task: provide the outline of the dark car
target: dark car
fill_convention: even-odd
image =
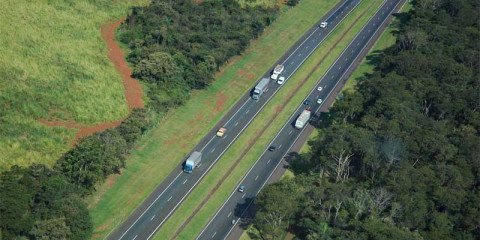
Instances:
[[[309,101],[308,99],[304,101],[305,106],[306,105],[309,105],[310,103],[310,99]]]
[[[275,146],[270,146],[268,149],[268,150],[273,152],[276,148]]]

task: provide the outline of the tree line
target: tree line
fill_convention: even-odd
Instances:
[[[480,85],[479,79],[480,57],[478,39],[480,39],[478,1],[470,0],[415,0],[413,10],[405,14],[399,14],[402,20],[396,43],[371,61],[375,66],[375,71],[359,80],[354,91],[346,92],[341,100],[336,101],[330,111],[315,122],[320,135],[310,142],[309,153],[291,155],[289,160],[295,177],[267,186],[255,200],[258,210],[252,222],[256,230],[249,233],[256,239],[282,239],[287,231],[293,232],[297,239],[426,239],[438,240],[459,239],[478,239],[480,232]]]
[[[119,30],[119,40],[129,46],[131,51],[127,59],[134,67],[133,76],[141,81],[148,87],[147,94],[150,100],[149,107],[159,112],[165,112],[169,109],[183,104],[189,97],[190,89],[203,89],[213,81],[215,72],[231,57],[239,54],[246,49],[251,39],[257,38],[279,13],[278,8],[267,8],[260,5],[254,7],[248,6],[242,7],[234,0],[203,1],[200,5],[191,0],[155,0],[147,7],[139,7],[133,8],[131,13]]]
[[[76,146],[64,154],[57,162],[52,169],[42,164],[34,164],[28,167],[13,166],[9,171],[0,173],[0,223],[1,235],[3,239],[15,239],[19,238],[38,239],[70,239],[74,240],[89,239],[93,231],[92,224],[88,210],[82,198],[96,189],[95,185],[101,183],[111,174],[118,174],[125,165],[125,156],[132,148],[135,142],[147,129],[150,125],[147,109],[134,109],[128,118],[124,120],[119,127],[94,134],[80,140]]]

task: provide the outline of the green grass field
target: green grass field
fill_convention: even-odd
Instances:
[[[284,101],[293,90],[309,73],[323,56],[327,55],[327,49],[334,44],[347,29],[350,24],[372,3],[374,3],[373,7],[348,31],[346,36],[326,58],[324,63],[316,70],[306,83],[280,113],[253,146],[220,187],[180,234],[177,239],[194,239],[218,208],[226,200],[233,189],[264,150],[273,137],[280,129],[318,80],[335,60],[376,9],[382,1],[364,0],[352,14],[340,25],[302,66],[297,72],[275,96],[225,154],[205,178],[192,192],[176,211],[157,233],[155,239],[170,239],[178,228],[182,225],[191,213],[210,192],[249,143],[254,141],[254,135],[263,128],[265,124],[282,106]],[[308,5],[315,4],[304,0],[299,6]]]
[[[104,23],[125,16],[130,6],[144,4],[149,0],[101,0],[95,1],[79,0],[75,1],[65,0],[40,0],[36,1],[20,0],[3,0],[0,9],[0,34],[0,171],[4,171],[14,164],[26,166],[34,162],[53,164],[59,156],[69,148],[77,130],[60,127],[48,127],[39,123],[37,119],[56,120],[69,120],[84,124],[96,124],[118,120],[126,116],[128,112],[121,77],[117,74],[113,65],[107,57],[107,49],[101,37],[100,26]]]

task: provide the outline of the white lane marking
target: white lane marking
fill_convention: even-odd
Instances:
[[[189,180],[187,179],[182,183],[184,184]]]
[[[291,65],[294,64],[294,60],[293,62],[292,60]]]
[[[357,43],[357,46],[361,45],[359,44],[361,43]],[[353,50],[352,51],[353,53]]]
[[[217,232],[215,232],[212,236],[213,239],[214,237],[215,236]]]
[[[138,236],[139,235],[135,235],[135,237],[131,240],[135,240]]]
[[[267,164],[269,164],[271,160],[270,158],[267,162]]]
[[[215,151],[215,148],[214,148],[209,152],[212,153]]]
[[[156,215],[155,215],[149,220],[152,221],[155,217]]]
[[[294,131],[292,130],[291,130],[288,135],[292,135],[290,134]]]
[[[180,172],[174,180],[160,193],[157,197],[149,206],[137,219],[122,235],[119,239],[119,240],[123,238],[125,235],[143,216],[163,194],[178,178],[182,173],[182,171],[180,171]]]
[[[206,229],[219,213],[222,208],[223,210],[223,208],[228,201],[233,195],[235,193],[235,189],[224,203],[221,207],[221,208],[217,210],[216,214],[212,217],[208,223],[203,229],[199,235],[197,235],[196,240],[198,240],[202,234],[203,234]],[[248,175],[258,162],[261,159],[259,158],[244,176],[244,178],[240,181],[242,182]],[[310,52],[307,57],[303,60],[301,64],[297,66],[297,68],[286,78],[288,79],[292,74],[296,72],[296,71],[300,66],[313,52]],[[350,13],[354,9],[359,5],[361,1],[358,1],[356,5],[351,8]],[[278,136],[283,129],[284,128],[288,125],[286,123],[282,128],[277,134],[274,139]],[[330,34],[338,25],[334,25],[336,26],[325,36],[325,38],[329,36]],[[232,228],[231,228],[227,234],[227,236],[229,235],[233,228],[234,226],[235,228],[236,222]],[[343,20],[348,14],[344,16],[339,22],[342,22]],[[318,47],[319,46],[321,42],[314,48],[314,49]],[[293,114],[289,120],[290,122],[293,117]],[[262,154],[263,155],[267,150],[266,148]],[[279,163],[278,162],[277,167],[281,162],[280,160]],[[283,62],[285,63],[288,59],[288,58]],[[267,102],[269,101],[271,97],[266,101]],[[304,128],[301,131],[301,133],[302,131],[307,128]],[[299,139],[297,138],[301,135],[298,135],[296,139]],[[331,17],[335,12],[330,15]],[[308,40],[308,38],[304,41],[304,42]],[[299,47],[304,44],[302,43]],[[300,109],[301,105],[297,110]],[[337,83],[335,86],[339,83],[337,81]],[[332,66],[329,68],[332,68],[333,64]],[[327,19],[330,18],[329,16]],[[315,32],[318,28],[314,31]],[[273,139],[272,142],[270,143],[273,143]],[[157,230],[159,226],[160,227],[159,225],[157,228]],[[321,81],[320,79],[319,83]],[[329,95],[331,93],[330,91]],[[265,181],[264,185],[266,183]]]
[[[248,109],[245,114],[248,114],[250,110],[251,109]]]
[[[220,211],[228,201],[231,197],[234,194],[232,193],[230,197],[227,200],[217,212],[213,218],[211,219],[207,225],[198,236],[196,239],[198,239]],[[257,195],[266,183],[273,173],[275,171],[272,171],[269,176],[260,189],[257,193]],[[357,34],[354,39],[357,38],[360,33],[364,29],[366,25],[371,22],[371,18],[368,22]],[[325,99],[327,99],[331,93],[332,93],[334,88],[337,86],[340,81],[338,81],[335,85],[334,87],[329,93]],[[242,180],[243,181],[248,175],[250,171],[257,164],[255,163],[252,167],[247,173]],[[339,59],[337,59],[327,71],[327,74],[335,64]],[[340,56],[343,55],[343,54],[354,41],[353,40],[341,54]],[[294,142],[296,141],[301,134],[306,128],[303,128],[300,133],[297,137]],[[367,42],[362,48],[360,52],[361,52],[365,49],[368,44]],[[287,124],[288,122],[282,128],[272,142],[275,140],[275,139]],[[232,227],[227,234],[227,237],[233,229]],[[348,66],[347,70],[348,69],[352,66],[353,62]],[[259,159],[262,157],[266,150],[265,149]],[[385,18],[382,23],[383,24],[387,19],[388,18]],[[278,167],[281,162],[280,160],[276,167]],[[382,7],[385,3],[384,1],[384,3],[378,8],[382,8]],[[297,110],[298,111],[302,106],[301,104]],[[240,217],[242,217],[245,212],[245,210],[241,215]],[[344,72],[341,78],[347,73],[345,72]],[[251,205],[251,202],[250,202],[246,209]],[[293,115],[292,115],[289,120],[289,121],[292,119]],[[378,29],[374,32],[376,32],[380,29]],[[323,78],[319,80],[319,83]],[[309,93],[311,94],[313,90]],[[370,37],[369,42],[371,39]]]
[[[308,47],[310,46],[306,46],[306,49],[310,48]]]
[[[257,175],[255,179],[255,182],[257,180],[259,176]]]
[[[318,48],[323,41],[337,28],[339,22],[340,24],[357,6],[363,1],[357,1],[355,5],[350,9],[348,13],[343,16],[339,21],[325,36],[322,40],[317,43],[307,55],[301,62],[300,64],[296,66],[296,67],[286,79],[289,79],[296,71],[306,60],[312,53],[313,55],[314,50]],[[343,6],[347,6],[345,2],[344,5],[343,5],[338,8],[333,12],[326,18],[324,19],[330,19],[333,15],[337,13],[339,9]],[[310,38],[313,34],[313,33],[301,44],[301,45]],[[316,28],[315,32],[320,28]],[[313,39],[312,42],[315,42],[315,39]],[[338,14],[335,18],[335,20],[338,16]],[[294,53],[297,51],[295,49]],[[289,58],[292,56],[290,54]],[[284,63],[287,61],[285,59]]]
[[[208,144],[204,144],[206,145],[199,151],[201,152],[209,145],[211,141],[214,141],[212,140],[216,138],[216,136],[214,136],[206,143]]]
[[[352,49],[351,52],[352,53],[355,51]]]
[[[227,138],[228,134],[227,134],[223,137],[226,138]]]
[[[279,149],[283,146],[281,145],[277,148]]]
[[[345,61],[348,61],[348,58],[345,58]]]
[[[331,78],[332,79],[336,76],[334,75],[332,75]]]
[[[173,196],[172,196],[166,201],[170,201],[171,200]]]
[[[341,65],[338,69],[340,70],[342,68]]]
[[[302,55],[303,54],[299,53],[298,56],[301,57]]]
[[[233,212],[230,212],[227,217],[230,217],[232,213]]]
[[[238,122],[236,122],[235,125],[236,126],[240,123]]]

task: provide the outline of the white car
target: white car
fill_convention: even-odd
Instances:
[[[317,89],[318,91],[322,91],[323,89],[320,85]]]
[[[326,27],[328,24],[328,22],[321,22],[320,24],[320,28],[326,28]]]
[[[271,79],[273,80],[277,80],[278,76],[278,74],[274,73],[271,75]]]
[[[322,102],[322,99],[318,99],[317,102],[319,104],[323,103]]]
[[[285,77],[281,76],[282,77],[279,77],[277,82],[279,85],[283,85],[285,82]]]

